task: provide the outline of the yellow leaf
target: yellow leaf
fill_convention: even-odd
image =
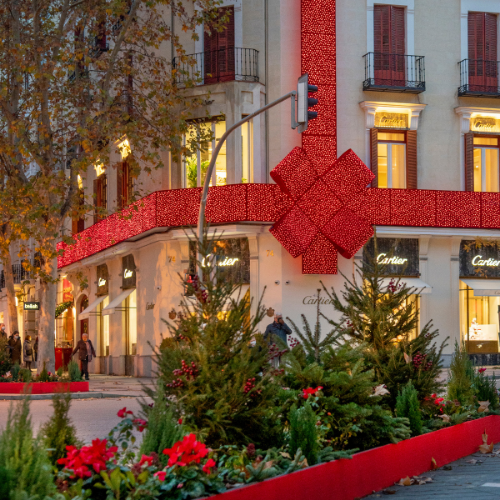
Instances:
[[[397,484],[401,486],[411,486],[412,482],[408,475],[406,478],[402,478]]]

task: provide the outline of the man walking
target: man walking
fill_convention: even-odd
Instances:
[[[84,333],[81,340],[79,340],[72,354],[73,356],[79,350],[79,357],[81,364],[81,375],[85,380],[89,381],[88,364],[96,354],[93,346],[91,342],[88,338],[88,334]]]
[[[5,325],[4,323],[0,323],[0,338],[7,340],[7,334],[5,329]]]

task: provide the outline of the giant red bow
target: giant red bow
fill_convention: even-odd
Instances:
[[[271,233],[294,258],[303,255],[303,274],[330,274],[336,272],[337,251],[346,258],[351,258],[369,239],[374,233],[370,224],[356,213],[356,204],[367,189],[367,185],[374,179],[374,175],[351,149],[347,151],[322,173],[318,173],[302,148],[295,148],[282,162],[271,171],[271,176],[293,203],[290,208],[271,229]]]

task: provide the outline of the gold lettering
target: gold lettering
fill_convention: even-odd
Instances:
[[[98,283],[98,287],[101,287],[105,285],[106,284],[106,280],[102,278],[99,278]]]
[[[475,256],[472,260],[472,266],[477,266],[498,267],[500,265],[500,261],[499,260],[495,260],[491,258],[484,260],[481,255],[477,255],[479,256]]]

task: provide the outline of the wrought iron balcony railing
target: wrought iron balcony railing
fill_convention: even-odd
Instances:
[[[460,86],[458,90],[458,96],[465,96],[488,97],[500,98],[500,84],[499,80],[500,66],[500,62],[496,61],[477,60],[469,59],[465,59],[459,62],[460,70]]]
[[[208,51],[189,55],[181,60],[178,56],[172,60],[172,68],[176,70],[176,80],[178,84],[184,84],[188,81],[193,81],[200,85],[231,81],[240,81],[259,82],[258,51],[254,49],[240,48],[229,48],[212,51]]]
[[[365,63],[365,79],[363,83],[363,90],[368,91],[400,92],[413,93],[420,93],[425,91],[425,65],[423,56],[376,53],[368,53],[364,55]]]
[[[24,268],[22,264],[13,264],[12,269],[14,281],[15,284],[20,284],[25,281],[30,279],[30,273]],[[5,274],[4,270],[0,270],[0,289],[5,288]]]

